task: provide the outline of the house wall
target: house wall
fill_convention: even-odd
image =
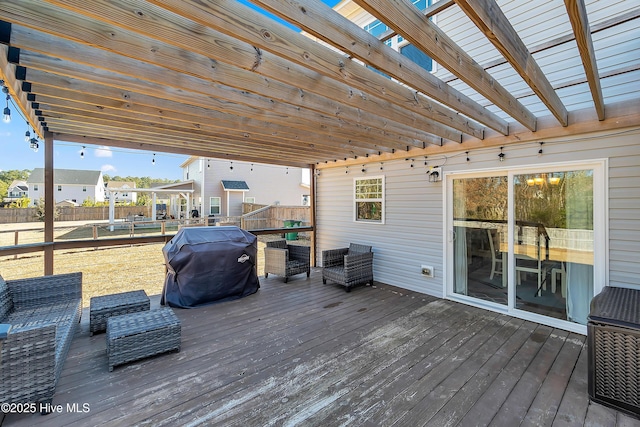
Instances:
[[[202,173],[195,173],[199,159],[190,164],[190,179],[197,179],[197,184],[195,194],[201,194],[203,211],[199,209],[203,214],[208,215],[210,197],[221,197],[222,215],[226,215],[227,197],[222,187],[221,180],[228,180],[245,181],[249,187],[249,191],[245,192],[244,197],[254,197],[256,204],[270,205],[275,204],[297,206],[302,205],[302,197],[310,191],[308,187],[301,186],[303,169],[297,168],[288,168],[288,174],[286,167],[238,162],[233,161],[233,169],[231,169],[231,162],[212,159],[203,161]],[[230,204],[237,204],[237,208],[231,207],[231,215],[237,211],[240,215],[242,210],[240,193],[232,192]],[[199,186],[204,176],[203,188]]]
[[[54,198],[55,204],[64,200],[76,200],[76,203],[81,204],[85,200],[90,197],[97,202],[101,202],[105,200],[104,193],[104,185],[100,177],[100,182],[96,185],[61,184],[62,188],[61,191],[58,191],[58,184],[54,184]],[[44,183],[29,183],[29,197],[33,206],[36,204],[40,198],[44,198]],[[35,185],[37,185],[38,189],[37,191],[33,190]],[[82,190],[86,186],[86,192]]]
[[[444,236],[445,222],[443,182],[429,183],[426,173],[427,167],[442,165],[444,174],[456,171],[483,171],[507,167],[559,164],[570,162],[608,159],[608,240],[609,268],[607,274],[608,285],[640,288],[640,213],[640,143],[640,129],[632,131],[582,135],[574,137],[545,141],[542,155],[538,156],[539,144],[535,142],[504,148],[505,162],[498,161],[499,148],[470,151],[468,163],[465,151],[427,158],[429,165],[424,166],[424,158],[391,161],[380,163],[366,164],[366,175],[361,172],[362,165],[351,166],[347,174],[345,166],[321,169],[316,179],[317,193],[316,224],[319,265],[321,250],[346,246],[351,242],[373,245],[374,253],[374,276],[376,280],[403,288],[442,297],[444,278]],[[353,182],[355,177],[384,175],[386,186],[386,224],[353,222]],[[426,278],[421,275],[421,264],[434,266],[435,278]]]

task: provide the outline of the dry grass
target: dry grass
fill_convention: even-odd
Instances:
[[[156,295],[161,294],[163,288],[165,273],[164,258],[162,252],[163,244],[149,244],[120,247],[65,251],[56,252],[54,256],[54,273],[59,274],[79,271],[83,272],[83,305],[88,308],[91,297],[116,293],[133,290],[142,289],[149,295]],[[0,258],[0,275],[7,280],[38,276],[43,274],[43,255],[30,255],[20,256],[15,260],[13,256]],[[258,275],[263,275],[265,241],[280,238],[279,236],[260,236],[258,243]],[[38,236],[29,236],[23,232],[25,240],[40,237],[42,232],[33,232]]]
[[[58,274],[79,271],[83,272],[83,305],[88,308],[90,298],[94,296],[103,295],[139,289],[143,289],[150,295],[160,294],[163,288],[165,269],[162,251],[163,244],[154,244],[93,250],[82,250],[63,252],[56,252],[54,260],[54,273]],[[35,256],[4,259],[0,261],[0,274],[6,279],[14,279],[41,275],[43,271],[43,256]]]

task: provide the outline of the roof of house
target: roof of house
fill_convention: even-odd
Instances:
[[[136,187],[136,183],[132,181],[110,181],[106,184],[106,188],[109,189],[113,190],[118,189],[135,189]]]
[[[22,191],[28,191],[28,186],[25,180],[15,180],[9,185],[8,190],[10,191],[17,188],[18,189]]]
[[[237,191],[248,191],[249,187],[245,181],[226,180],[222,180],[221,182],[224,189],[226,191],[232,190]]]
[[[102,172],[100,171],[86,170],[54,169],[54,185],[70,184],[77,185],[98,185]],[[28,184],[33,184],[44,183],[44,168],[35,168],[31,173],[27,181]]]

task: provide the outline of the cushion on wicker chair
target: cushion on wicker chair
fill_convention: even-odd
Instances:
[[[353,286],[366,283],[373,284],[373,254],[371,246],[351,243],[349,248],[343,248],[327,250],[322,252],[323,278],[323,284],[329,280],[345,287],[345,291],[349,292]]]

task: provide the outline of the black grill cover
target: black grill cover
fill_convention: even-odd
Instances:
[[[256,269],[257,245],[256,236],[235,226],[218,226],[214,227],[184,227],[162,248],[167,270],[161,304],[182,308],[191,308],[241,298],[257,292],[259,285]]]

